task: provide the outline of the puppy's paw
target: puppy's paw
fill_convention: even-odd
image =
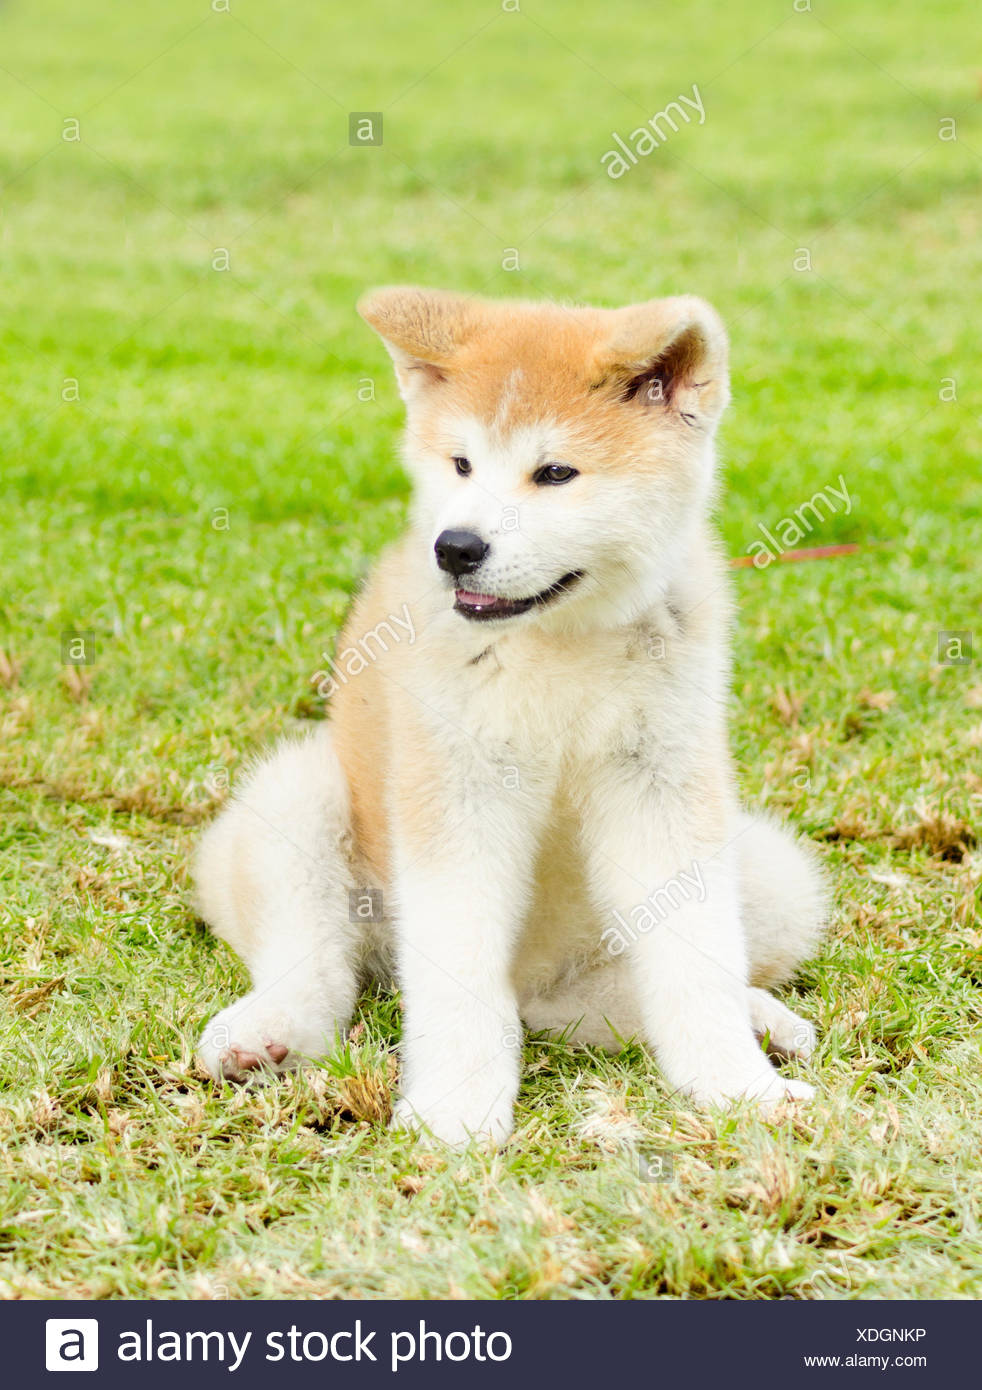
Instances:
[[[780,1001],[763,989],[751,988],[748,992],[752,1029],[759,1039],[766,1042],[768,1051],[780,1057],[797,1057],[807,1061],[812,1055],[816,1045],[816,1033],[812,1024],[796,1015]]]
[[[759,1112],[766,1118],[773,1116],[790,1103],[811,1101],[815,1095],[815,1089],[807,1083],[777,1075],[776,1084],[772,1083],[764,1093],[752,1097]]]
[[[497,1148],[506,1142],[513,1129],[512,1104],[508,1101],[496,1102],[482,1111],[479,1107],[454,1105],[448,1100],[430,1104],[423,1098],[408,1094],[397,1101],[393,1109],[392,1126],[421,1134],[460,1150],[473,1143],[481,1146]]]
[[[707,1108],[728,1109],[736,1105],[749,1102],[765,1117],[772,1115],[787,1103],[810,1100],[815,1094],[814,1088],[807,1083],[784,1077],[769,1065],[743,1077],[730,1076],[687,1088],[691,1097],[697,1105]]]
[[[198,1056],[214,1080],[242,1082],[256,1075],[277,1075],[297,1068],[312,1057],[320,1056],[328,1051],[327,1024],[311,1021],[304,1025],[286,1016],[286,1012],[261,994],[250,993],[213,1017],[204,1030],[198,1046]]]

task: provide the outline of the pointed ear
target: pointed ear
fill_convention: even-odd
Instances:
[[[459,348],[472,332],[476,315],[474,301],[452,292],[411,287],[392,286],[371,290],[358,302],[358,311],[366,322],[379,334],[392,357],[401,394],[407,400],[418,385],[445,379],[445,369]]]
[[[687,426],[712,432],[729,399],[727,338],[721,319],[708,303],[691,295],[650,301],[613,311],[610,331],[600,348],[599,364],[606,380],[619,392],[620,399],[640,407],[670,411]]]

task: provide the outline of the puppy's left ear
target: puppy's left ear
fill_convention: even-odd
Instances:
[[[694,296],[678,296],[630,306],[611,312],[610,331],[601,345],[598,365],[626,403],[668,413],[685,426],[712,433],[729,399],[728,348],[725,330],[718,314],[708,303]]]
[[[444,380],[452,358],[472,333],[478,310],[478,301],[452,292],[414,287],[390,286],[369,291],[358,303],[358,313],[381,337],[393,360],[400,391],[404,399],[409,400],[420,387]]]

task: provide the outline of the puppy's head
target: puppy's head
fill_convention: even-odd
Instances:
[[[457,612],[466,620],[498,625],[537,622],[574,626],[619,615],[628,620],[663,590],[694,524],[705,510],[713,468],[712,436],[728,398],[726,334],[714,309],[695,297],[665,298],[619,309],[567,308],[553,304],[482,300],[440,291],[394,286],[370,292],[358,310],[390,350],[407,413],[406,462],[415,484],[414,527]]]

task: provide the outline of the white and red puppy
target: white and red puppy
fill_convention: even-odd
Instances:
[[[634,1036],[650,1043],[669,1086],[708,1106],[748,1099],[764,1107],[812,1094],[808,1084],[780,1075],[763,1049],[808,1058],[814,1031],[766,991],[786,981],[820,938],[826,909],[822,878],[810,856],[782,828],[740,810],[727,742],[728,602],[725,568],[707,528],[717,423],[728,399],[727,341],[717,313],[696,297],[667,298],[614,310],[480,299],[412,287],[373,291],[359,308],[389,348],[408,413],[404,456],[416,489],[407,535],[383,557],[342,633],[329,677],[331,719],[304,739],[285,742],[253,771],[201,842],[196,871],[200,912],[248,964],[255,987],[207,1025],[200,1051],[216,1078],[287,1069],[329,1052],[348,1025],[360,987],[371,977],[398,983],[405,1003],[402,1084],[395,1120],[454,1143],[508,1138],[519,1079],[522,1025],[614,1049]]]

